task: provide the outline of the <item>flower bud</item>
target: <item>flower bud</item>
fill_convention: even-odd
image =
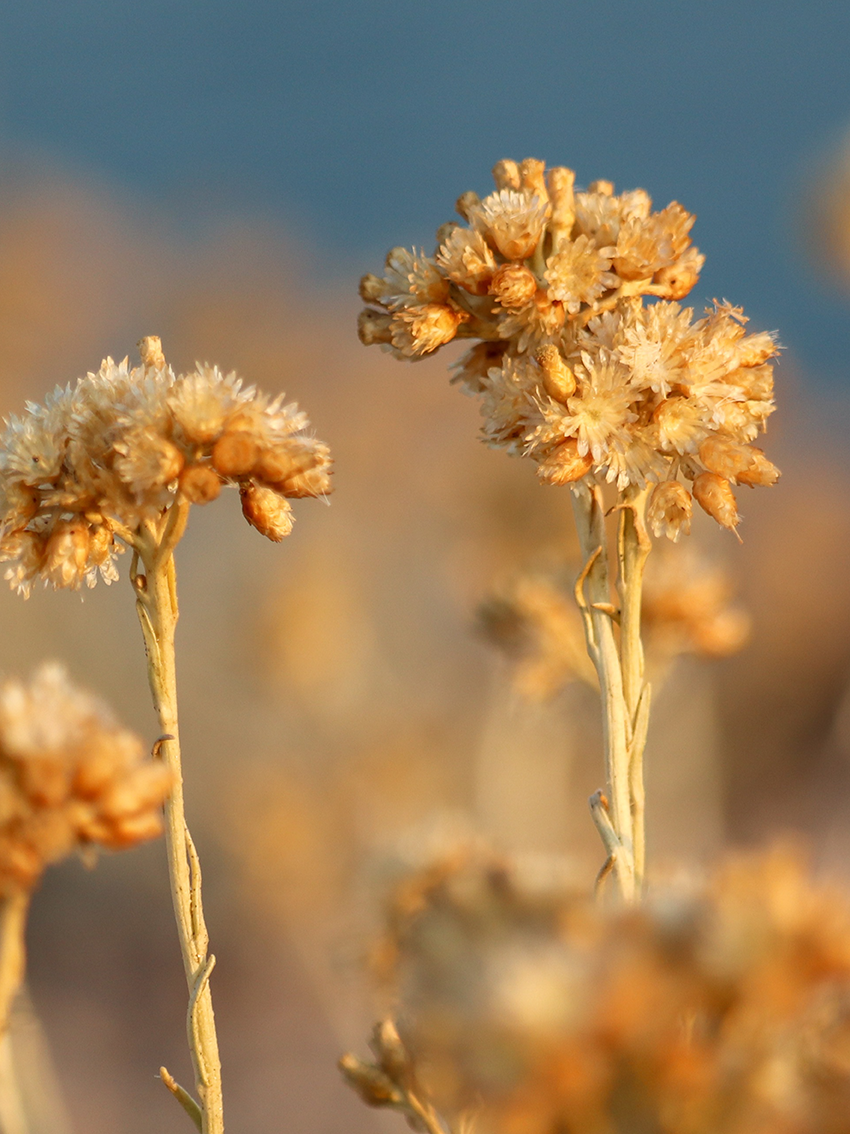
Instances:
[[[653,276],[653,283],[663,298],[674,300],[679,300],[687,296],[698,281],[700,272],[706,259],[694,246],[687,248],[680,258],[674,263],[657,271]]]
[[[366,303],[381,303],[383,297],[387,291],[387,286],[384,279],[372,273],[368,273],[361,277],[359,288],[359,293],[361,298]]]
[[[213,466],[222,477],[235,477],[247,475],[255,465],[259,454],[259,447],[256,441],[247,431],[226,431],[216,442],[212,449],[211,456]]]
[[[552,210],[549,226],[555,248],[562,242],[569,239],[575,220],[575,203],[574,192],[575,172],[565,167],[553,167],[548,174],[548,187]]]
[[[538,466],[537,473],[539,479],[545,483],[561,485],[578,481],[589,472],[593,464],[593,458],[589,452],[583,455],[579,453],[577,439],[570,438],[554,448]]]
[[[576,381],[572,372],[563,360],[557,348],[552,344],[546,344],[539,348],[535,355],[536,360],[540,367],[542,374],[544,388],[551,398],[563,404],[576,392]]]
[[[545,162],[537,159],[528,158],[523,160],[520,165],[520,171],[521,187],[531,194],[537,196],[541,202],[548,202],[549,196],[544,176]]]
[[[86,569],[90,546],[90,539],[88,527],[84,522],[77,520],[59,522],[47,540],[43,572],[53,583],[55,587],[79,587]]]
[[[738,483],[753,487],[758,486],[770,486],[774,484],[781,474],[780,470],[768,459],[764,455],[761,449],[751,448],[752,461],[746,470],[738,475]]]
[[[241,486],[240,493],[243,514],[248,522],[267,538],[274,542],[279,542],[292,531],[293,521],[290,504],[281,494],[266,486],[253,483]]]
[[[381,1067],[394,1083],[401,1083],[411,1068],[411,1061],[393,1021],[386,1018],[375,1025],[370,1045],[378,1058]]]
[[[530,303],[537,291],[538,286],[536,276],[525,265],[509,262],[498,268],[492,278],[489,291],[503,307],[518,309]]]
[[[670,480],[659,483],[653,490],[647,512],[647,520],[655,536],[659,539],[663,534],[676,543],[682,534],[689,535],[692,512],[692,498],[686,488],[677,480]]]
[[[463,219],[468,221],[470,210],[481,202],[478,194],[473,191],[467,191],[458,198],[455,204],[455,208],[457,212]]]
[[[444,223],[438,227],[435,234],[436,252],[439,252],[440,249],[452,235],[454,232],[462,227],[456,221],[450,221]]]
[[[521,182],[520,167],[516,161],[509,159],[502,159],[493,166],[492,173],[497,190],[505,189],[514,190],[519,190]]]
[[[727,479],[734,483],[739,479],[754,462],[753,451],[747,446],[716,436],[710,436],[700,446],[698,451],[699,459],[707,470]]]
[[[693,495],[702,508],[722,526],[730,530],[735,530],[740,520],[734,495],[729,480],[713,472],[705,472],[695,478],[693,484]]]
[[[594,193],[609,197],[613,195],[614,191],[614,183],[608,180],[600,179],[592,182],[588,186],[588,193]]]
[[[390,343],[392,339],[390,328],[392,321],[392,316],[386,313],[367,308],[360,312],[358,319],[358,335],[363,345],[371,345],[379,343]]]
[[[362,1061],[352,1054],[348,1053],[342,1056],[338,1065],[344,1077],[357,1092],[365,1103],[371,1106],[399,1105],[403,1100],[403,1094],[393,1083],[384,1071],[377,1067]]]
[[[213,468],[208,465],[195,465],[184,468],[179,478],[179,489],[186,500],[192,504],[206,504],[216,499],[220,493],[221,487],[221,480]]]
[[[161,337],[152,335],[146,336],[139,340],[137,344],[142,363],[146,367],[151,367],[157,369],[164,369],[166,366],[166,361],[162,350]]]

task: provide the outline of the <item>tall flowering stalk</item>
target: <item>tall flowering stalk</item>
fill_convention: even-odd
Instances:
[[[780,472],[753,443],[773,408],[772,358],[778,349],[771,333],[746,334],[743,310],[716,301],[700,319],[679,304],[697,282],[704,258],[689,240],[694,217],[675,202],[656,213],[643,189],[615,195],[611,182],[599,181],[576,193],[573,171],[529,159],[499,162],[493,171],[497,190],[483,200],[469,191],[455,205],[464,223],[448,223],[438,230],[435,254],[397,248],[388,254],[385,276],[366,275],[361,282],[360,338],[403,359],[416,360],[459,338],[477,340],[455,365],[455,383],[481,400],[483,441],[534,461],[542,484],[569,485],[584,564],[576,585],[589,654],[597,671],[602,695],[607,791],[591,798],[591,810],[608,854],[603,873],[613,871],[621,895],[630,902],[641,893],[645,858],[643,760],[650,701],[640,630],[642,578],[651,543],[647,528],[674,541],[689,531],[694,500],[722,526],[736,533],[740,520],[733,485],[771,485]],[[616,516],[616,540],[606,530]],[[616,572],[608,556],[616,545]]]
[[[163,1079],[204,1134],[223,1132],[221,1073],[209,980],[215,958],[209,954],[198,857],[185,820],[176,692],[175,633],[178,613],[174,551],[185,529],[191,505],[214,501],[224,484],[238,487],[245,519],[265,536],[278,542],[292,530],[291,498],[324,495],[330,491],[330,459],[327,447],[309,435],[307,417],[279,397],[273,399],[208,365],[177,377],[164,359],[158,337],[140,341],[142,364],[135,368],[107,359],[99,371],[57,390],[41,405],[29,404],[24,416],[11,418],[0,441],[0,558],[9,562],[6,578],[25,598],[38,578],[57,588],[77,589],[117,579],[116,555],[131,550],[130,574],[147,654],[149,683],[162,734],[157,750],[170,774],[171,791],[166,804],[166,836],[171,889],[189,995],[187,1027],[198,1102],[162,1068]]]

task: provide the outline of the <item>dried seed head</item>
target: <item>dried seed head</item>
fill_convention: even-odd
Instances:
[[[647,520],[656,537],[663,535],[675,542],[684,534],[689,534],[692,512],[692,499],[690,494],[679,481],[668,480],[660,483],[653,489],[647,512]]]
[[[205,504],[213,501],[219,496],[221,489],[221,482],[220,478],[214,469],[208,465],[194,465],[185,467],[179,478],[179,489],[186,500],[192,504]]]
[[[241,487],[240,494],[243,514],[248,522],[271,541],[279,542],[291,532],[293,524],[292,511],[287,499],[272,488],[256,484],[248,484]]]
[[[257,440],[248,432],[244,430],[227,431],[216,441],[212,449],[212,463],[217,472],[224,477],[236,477],[248,475],[254,467],[259,455],[259,446]]]
[[[705,472],[695,478],[693,484],[693,495],[702,508],[723,527],[735,531],[740,521],[735,498],[729,480],[713,472]]]
[[[532,300],[538,288],[537,278],[524,264],[509,262],[497,269],[491,280],[489,291],[504,308],[522,308]]]
[[[589,472],[593,464],[592,455],[588,452],[581,454],[578,447],[578,441],[571,438],[556,446],[546,458],[538,464],[537,475],[545,484],[562,485],[578,481]]]
[[[563,360],[557,348],[552,344],[547,344],[536,350],[535,357],[541,369],[543,380],[543,385],[550,397],[565,405],[568,399],[575,393],[576,387],[575,376]]]

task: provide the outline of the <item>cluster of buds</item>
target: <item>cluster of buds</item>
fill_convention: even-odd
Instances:
[[[486,637],[510,658],[514,667],[514,682],[520,694],[532,700],[545,700],[576,679],[596,687],[597,677],[586,651],[584,628],[570,589],[558,575],[529,571],[509,580],[479,606],[478,622]],[[733,601],[731,581],[725,571],[689,550],[670,547],[666,553],[649,557],[642,596],[642,624],[645,640],[646,664],[655,685],[676,657],[687,654],[708,658],[732,656],[747,643],[751,624],[747,612]]]
[[[467,224],[450,223],[438,229],[435,255],[398,248],[388,254],[385,276],[365,275],[360,294],[369,306],[360,314],[360,340],[380,344],[399,358],[418,359],[457,338],[478,340],[456,365],[456,381],[482,400],[484,441],[536,460],[539,479],[548,484],[612,481],[620,488],[655,485],[648,514],[653,530],[674,540],[689,530],[693,498],[722,526],[736,530],[739,517],[732,485],[772,485],[780,472],[752,443],[774,407],[771,359],[778,349],[771,333],[746,334],[742,310],[716,302],[700,320],[679,304],[697,282],[704,258],[689,240],[694,217],[675,202],[656,213],[643,189],[615,195],[610,182],[598,181],[576,193],[572,170],[531,160],[499,162],[493,171],[497,190],[483,200],[470,191],[457,200],[457,211]]]
[[[471,1121],[482,1134],[622,1134],[643,1129],[675,1134],[740,1134],[744,1131],[792,1134],[847,1134],[850,1129],[850,907],[844,894],[812,881],[794,854],[779,850],[765,856],[731,859],[700,892],[658,891],[639,907],[609,908],[536,879],[523,879],[500,863],[478,857],[434,867],[404,887],[395,906],[385,956],[395,993],[397,1025],[427,1101],[446,1119],[449,1130]]]
[[[47,663],[38,670],[28,684],[11,678],[0,684],[0,897],[33,888],[46,867],[78,849],[95,846],[120,850],[157,836],[161,830],[160,810],[169,792],[173,776],[161,762],[147,759],[144,747],[138,736],[119,726],[105,707],[91,695],[73,686],[61,666]]]
[[[57,390],[41,405],[28,403],[25,414],[9,418],[0,440],[0,558],[12,562],[5,575],[15,589],[27,596],[35,579],[72,590],[117,578],[115,555],[130,545],[145,523],[158,519],[177,501],[203,505],[215,499],[225,484],[238,486],[245,518],[266,537],[279,542],[292,528],[290,498],[330,493],[330,451],[308,433],[308,419],[294,404],[284,405],[282,396],[271,398],[211,365],[198,366],[193,373],[176,376],[163,357],[159,339],[152,337],[141,341],[142,364],[137,368],[106,358],[99,371]]]

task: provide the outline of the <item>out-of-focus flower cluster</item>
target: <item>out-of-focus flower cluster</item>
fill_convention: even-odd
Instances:
[[[718,302],[700,319],[679,304],[697,282],[704,258],[689,240],[694,217],[675,202],[656,213],[643,189],[615,195],[610,182],[596,181],[584,192],[574,192],[574,172],[529,159],[499,162],[493,171],[497,190],[483,200],[470,191],[457,200],[457,210],[467,225],[449,223],[438,231],[435,255],[395,247],[388,255],[385,276],[366,275],[361,282],[361,297],[369,304],[358,324],[363,343],[379,343],[399,358],[419,359],[458,337],[480,340],[457,363],[456,382],[482,399],[484,441],[536,460],[539,479],[550,484],[614,480],[619,489],[655,483],[648,517],[655,532],[675,539],[689,530],[693,498],[722,525],[733,530],[740,521],[732,485],[770,485],[780,472],[753,443],[773,408],[772,358],[778,349],[771,333],[746,334],[743,310]]]
[[[329,448],[308,434],[308,419],[294,404],[284,405],[282,396],[271,398],[211,365],[198,366],[193,373],[176,376],[164,360],[158,338],[142,340],[144,362],[138,368],[106,358],[99,371],[55,391],[40,405],[28,402],[24,415],[11,417],[0,439],[0,558],[12,562],[5,575],[13,588],[28,596],[35,579],[72,590],[117,578],[115,557],[149,521],[157,521],[176,500],[202,505],[216,499],[224,483],[239,486],[244,517],[265,536],[278,542],[293,527],[289,498],[323,495],[331,491]]]
[[[478,623],[486,636],[514,662],[514,681],[519,692],[533,701],[548,698],[570,682],[581,679],[595,688],[598,681],[586,651],[583,626],[574,598],[558,574],[528,571],[508,581],[482,603],[478,611]],[[746,612],[732,601],[732,585],[725,571],[683,548],[669,548],[666,553],[649,557],[643,587],[642,620],[647,668],[656,686],[673,660],[684,653],[710,658],[730,656],[746,645],[751,622]]]
[[[639,908],[613,908],[523,880],[498,862],[463,858],[434,867],[405,885],[396,898],[383,959],[394,989],[397,1027],[413,1065],[420,1092],[455,1128],[467,1118],[485,1134],[632,1134],[635,1130],[680,1134],[841,1134],[850,1131],[850,905],[845,894],[812,882],[794,853],[778,850],[766,855],[732,859],[700,893],[658,892]]]
[[[171,774],[162,763],[148,759],[139,737],[118,725],[108,710],[95,698],[71,684],[63,668],[55,664],[44,664],[27,684],[14,678],[0,683],[0,897],[33,887],[46,867],[80,848],[96,845],[120,850],[157,836],[161,830],[160,809],[171,787]]]

